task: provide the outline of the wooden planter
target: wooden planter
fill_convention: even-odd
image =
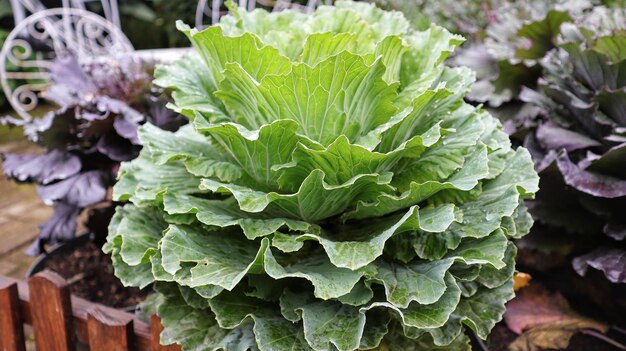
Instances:
[[[171,351],[180,350],[179,346],[175,345],[166,346],[160,345],[160,333],[163,329],[158,317],[153,314],[150,325],[134,318],[132,314],[95,303],[70,295],[69,286],[65,280],[52,271],[43,271],[30,278],[27,283],[0,276],[0,351],[25,351],[24,324],[31,325],[34,329],[37,351],[75,351],[77,341],[89,345],[90,351],[123,351],[127,350],[148,351]]]

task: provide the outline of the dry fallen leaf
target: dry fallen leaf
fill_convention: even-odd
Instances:
[[[533,277],[529,274],[521,272],[517,272],[514,277],[514,291],[518,292],[517,291],[529,285],[529,283],[532,278]]]
[[[517,297],[508,303],[504,318],[509,329],[517,334],[522,334],[510,346],[511,351],[534,351],[539,348],[556,349],[566,348],[572,336],[583,329],[594,329],[604,333],[608,330],[608,326],[592,319],[584,317],[573,311],[563,296],[559,293],[550,293],[542,285],[534,284],[520,291]]]

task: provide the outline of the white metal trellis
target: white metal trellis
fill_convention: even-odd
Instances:
[[[107,56],[133,51],[133,47],[121,30],[112,23],[93,13],[83,10],[74,8],[43,9],[19,22],[7,37],[0,53],[0,83],[9,103],[22,119],[31,120],[30,112],[38,105],[39,99],[38,93],[42,91],[48,85],[49,69],[53,59],[71,52],[77,55],[79,60],[87,60],[101,56]],[[48,48],[48,50],[34,50],[32,43],[36,43],[40,47]]]
[[[119,28],[120,28],[120,20],[117,0],[62,0],[63,8],[75,8],[83,10],[86,10],[85,3],[97,1],[100,2],[102,7],[104,18],[111,22]],[[11,5],[13,10],[14,18],[16,25],[27,17],[27,12],[33,14],[45,10],[46,8],[41,2],[40,0],[10,0]]]
[[[275,11],[279,11],[290,8],[294,8],[308,13],[314,11],[317,6],[324,4],[331,5],[333,0],[308,0],[306,5],[295,3],[290,0],[238,0],[238,5],[249,10],[250,11],[256,8],[257,4],[267,7],[271,7]],[[210,25],[218,22],[221,16],[225,14],[222,10],[224,1],[220,0],[199,0],[196,12],[195,20],[196,28],[201,29],[205,27],[204,22],[204,17],[206,16],[210,18]]]

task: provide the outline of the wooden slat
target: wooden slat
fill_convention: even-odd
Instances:
[[[88,325],[89,313],[95,306],[108,316],[117,319],[134,319],[133,314],[91,302],[75,296],[71,296],[71,305],[73,320],[73,333],[78,341],[85,344],[89,344],[89,336]],[[159,339],[162,328],[160,321],[156,315],[151,318],[153,327],[138,319],[133,320],[133,327],[134,341],[132,350],[143,351],[179,351],[180,347],[176,345],[163,346],[159,344]],[[33,321],[36,316],[33,310],[36,305],[31,302],[30,297],[29,285],[21,281],[3,276],[0,276],[0,287],[15,284],[18,286],[20,314],[22,318],[23,323],[33,325]],[[42,350],[52,350],[47,347]]]
[[[88,313],[88,320],[87,325],[90,351],[130,351],[133,344],[133,318],[129,316],[122,317],[112,315],[101,308],[94,306]]]
[[[7,351],[25,351],[25,345],[23,324],[24,322],[21,315],[18,287],[17,283],[9,283],[3,285],[0,281],[0,350]]]
[[[44,271],[29,279],[29,284],[32,320],[32,324],[35,332],[36,346],[38,351],[71,351],[75,350],[75,339],[74,341],[72,310],[69,286],[65,280],[55,273],[48,271]]]
[[[84,343],[88,344],[88,332],[87,323],[89,310],[95,305],[109,315],[115,318],[134,318],[134,315],[123,311],[94,303],[78,297],[72,296],[72,302],[75,327],[78,340]],[[151,341],[150,326],[141,320],[135,319],[133,321],[135,338],[134,338],[136,350],[150,350]]]
[[[163,330],[163,326],[160,321],[159,317],[156,314],[151,317],[151,351],[180,351],[181,347],[175,344],[173,345],[161,345],[160,340],[160,335]]]

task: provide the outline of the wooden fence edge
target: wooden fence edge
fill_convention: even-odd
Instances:
[[[69,294],[69,287],[63,278],[51,271],[43,271],[30,278],[28,283],[0,275],[0,350],[13,351],[24,351],[23,324],[33,325],[35,336],[38,345],[45,343],[45,350],[58,351],[73,350],[76,341],[90,345],[92,350],[104,350],[121,351],[126,350],[149,351],[180,351],[179,345],[161,345],[159,340],[162,327],[158,316],[153,316],[150,325],[136,318],[133,314],[89,301]],[[53,327],[48,323],[54,323]]]

